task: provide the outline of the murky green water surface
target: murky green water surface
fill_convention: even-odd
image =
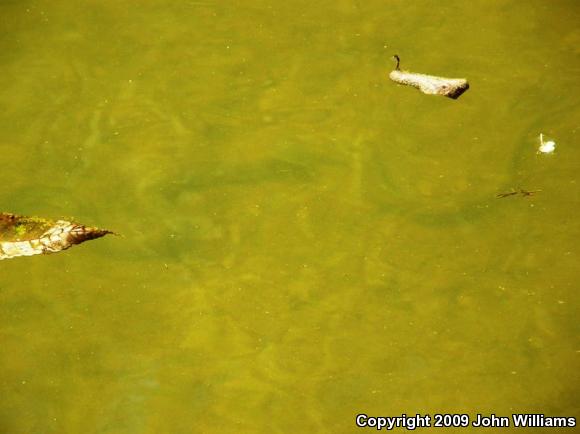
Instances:
[[[510,415],[516,411],[578,417],[578,270],[579,149],[577,145],[580,9],[576,1],[387,1],[195,1],[0,2],[0,148],[1,156],[0,210],[29,215],[68,217],[123,233],[54,255],[0,262],[0,433],[245,433],[354,432],[357,413],[386,416],[448,412]],[[393,52],[400,53],[404,69],[470,79],[471,89],[457,101],[425,95],[387,80]],[[554,155],[536,154],[540,132],[558,143]],[[494,197],[513,188],[542,191],[531,197]]]

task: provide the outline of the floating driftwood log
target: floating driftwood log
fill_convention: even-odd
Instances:
[[[0,260],[23,256],[28,256],[53,253],[62,251],[88,240],[95,239],[114,232],[106,230],[81,225],[76,223],[63,220],[53,221],[36,217],[28,217],[7,213],[0,213]]]
[[[442,95],[453,99],[457,99],[461,95],[470,87],[466,79],[454,79],[416,73],[400,70],[400,59],[398,55],[393,56],[397,63],[395,70],[391,71],[389,75],[390,79],[400,84],[407,85],[415,87],[425,94],[436,95]]]

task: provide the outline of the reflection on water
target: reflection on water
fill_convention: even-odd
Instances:
[[[3,2],[2,75],[9,85],[0,88],[0,149],[5,162],[0,190],[0,210],[51,217],[70,217],[124,234],[57,255],[2,262],[0,273],[1,386],[0,431],[13,433],[304,432],[353,432],[356,413],[383,415],[447,412],[510,414],[515,411],[574,416],[577,381],[573,375],[577,348],[575,272],[578,203],[575,88],[578,65],[578,7],[570,1],[501,5],[452,1],[434,8],[431,2],[254,2],[234,7],[211,1],[171,5],[153,0],[137,6],[124,2]],[[471,89],[458,101],[426,96],[388,81],[393,51],[402,55],[409,69],[469,78]],[[558,140],[553,155],[537,154],[539,133]],[[495,197],[512,189],[543,190],[532,197]]]

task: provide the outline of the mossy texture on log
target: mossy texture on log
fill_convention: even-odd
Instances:
[[[36,217],[28,217],[7,213],[0,213],[0,260],[23,256],[28,256],[53,253],[65,250],[76,244],[101,237],[112,232],[107,230],[84,226],[76,223],[64,220],[53,221]]]
[[[394,56],[397,61],[397,65],[396,69],[390,72],[389,77],[391,80],[403,85],[407,85],[415,87],[425,94],[436,95],[442,95],[454,99],[456,99],[470,88],[466,79],[460,78],[448,78],[424,74],[410,72],[399,69],[399,61],[398,56]]]

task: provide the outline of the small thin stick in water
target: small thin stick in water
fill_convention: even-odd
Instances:
[[[529,197],[535,195],[535,193],[540,192],[543,190],[538,190],[530,191],[521,189],[519,190],[513,190],[509,192],[503,193],[496,195],[497,198],[502,198],[516,195],[520,194],[523,197]]]

